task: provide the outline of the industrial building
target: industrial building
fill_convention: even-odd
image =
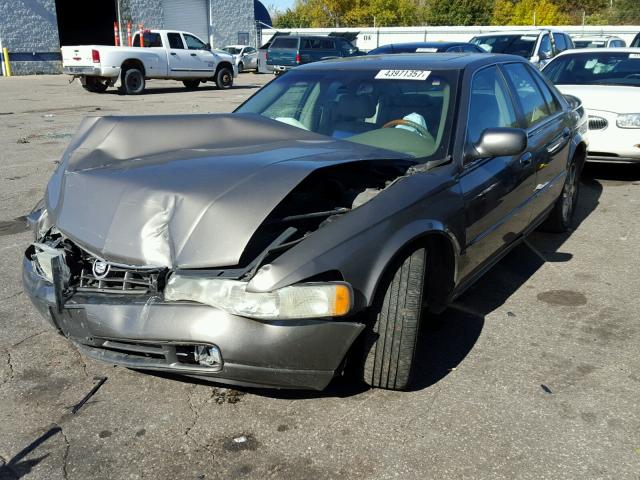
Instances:
[[[96,44],[114,45],[114,21],[119,25],[120,36],[126,45],[127,24],[131,22],[135,28],[139,25],[152,29],[174,29],[192,32],[215,47],[231,44],[256,45],[256,24],[270,24],[268,13],[258,0],[18,0],[0,0],[0,42],[8,49],[13,75],[61,73],[60,45]]]

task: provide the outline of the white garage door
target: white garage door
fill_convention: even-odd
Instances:
[[[193,33],[206,43],[209,42],[208,31],[208,18],[206,0],[162,0],[162,4],[164,13],[164,21],[165,29],[174,29]]]

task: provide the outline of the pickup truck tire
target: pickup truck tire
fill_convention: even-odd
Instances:
[[[571,228],[579,195],[580,175],[582,165],[581,162],[573,160],[569,166],[562,191],[549,215],[545,221],[541,226],[541,230],[558,233],[562,233],[567,231]]]
[[[85,82],[82,86],[85,90],[94,93],[103,93],[108,89],[108,84],[106,80],[103,80],[97,77],[86,77]]]
[[[228,67],[220,68],[215,77],[216,86],[220,89],[226,89],[230,88],[233,84],[233,72]]]
[[[195,90],[199,87],[200,83],[200,80],[185,80],[182,82],[187,90]]]
[[[422,301],[426,272],[426,260],[427,252],[425,248],[419,248],[398,261],[383,280],[371,310],[371,325],[365,330],[364,347],[364,362],[362,368],[362,378],[364,382],[373,387],[397,390],[405,390],[409,384],[417,345],[418,333],[422,309]]]
[[[122,85],[119,90],[128,95],[139,95],[144,91],[145,87],[145,80],[144,75],[142,71],[133,67],[129,67],[122,71]]]

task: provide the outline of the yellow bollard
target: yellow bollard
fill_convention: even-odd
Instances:
[[[5,72],[7,77],[11,76],[11,69],[9,59],[8,49],[5,46],[2,50],[4,60],[5,68]]]

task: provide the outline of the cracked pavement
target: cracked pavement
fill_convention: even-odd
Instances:
[[[326,392],[232,390],[204,382],[113,367],[90,360],[46,326],[22,292],[19,266],[30,237],[18,219],[29,211],[44,192],[45,184],[82,117],[91,114],[140,114],[228,112],[272,77],[243,73],[233,90],[221,91],[208,87],[187,93],[178,82],[149,82],[150,93],[136,97],[88,94],[62,76],[0,78],[0,352],[0,479],[42,479],[133,478],[174,479],[485,478],[496,479],[587,478],[640,479],[640,327],[637,295],[639,282],[640,167],[620,165],[589,165],[584,173],[577,230],[564,236],[535,233],[441,316],[432,319],[423,331],[415,388],[408,392],[369,390],[339,378]],[[103,375],[109,379],[74,415],[71,410]]]

